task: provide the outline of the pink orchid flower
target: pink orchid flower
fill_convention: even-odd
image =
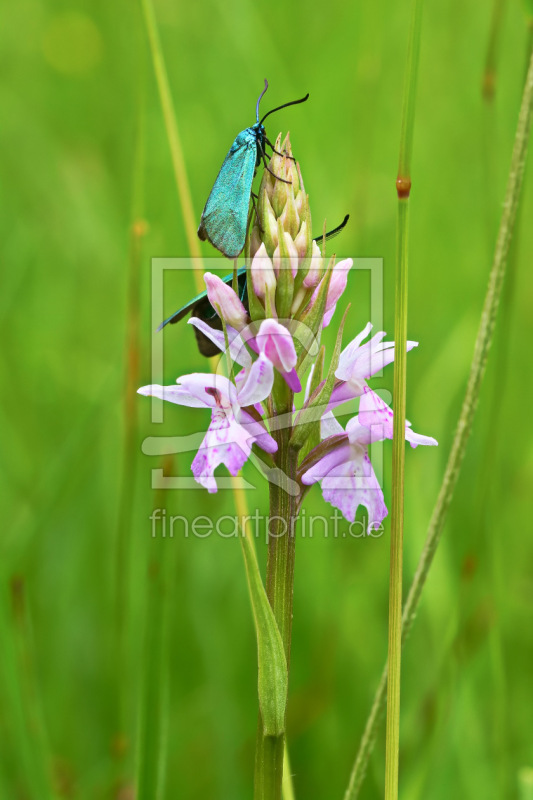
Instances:
[[[389,364],[393,362],[395,355],[395,343],[382,341],[387,334],[381,330],[362,345],[363,340],[368,336],[373,326],[370,322],[364,328],[341,353],[338,366],[335,375],[338,380],[332,393],[329,408],[333,408],[347,401],[360,396],[367,385],[366,380]],[[407,341],[407,352],[418,346],[418,342]]]
[[[354,522],[359,505],[363,505],[368,511],[368,535],[374,529],[378,529],[387,513],[382,490],[371,463],[368,452],[368,445],[392,437],[392,411],[376,393],[367,387],[360,401],[360,413],[348,422],[345,432],[331,411],[324,414],[321,425],[321,434],[324,441],[333,436],[331,449],[302,475],[302,481],[306,486],[320,481],[324,499],[340,511],[349,522]],[[437,441],[431,437],[415,433],[407,422],[406,427],[406,438],[414,448],[419,445],[437,445]]]
[[[323,324],[323,328],[328,326],[336,309],[336,305],[346,288],[349,271],[353,265],[353,260],[350,257],[339,262],[334,265],[328,289]],[[316,288],[310,300],[309,307],[312,307],[316,301],[321,288],[322,280]]]
[[[262,367],[257,360],[250,368],[245,381],[238,388],[223,375],[195,373],[178,378],[176,386],[148,385],[137,390],[139,394],[156,397],[179,405],[210,408],[212,417],[209,427],[191,466],[195,479],[211,493],[217,492],[217,487],[214,472],[217,466],[224,464],[232,475],[236,476],[248,458],[254,443],[267,452],[274,453],[277,449],[277,444],[260,422],[255,419],[246,407],[259,403],[268,396],[270,389],[264,378]]]

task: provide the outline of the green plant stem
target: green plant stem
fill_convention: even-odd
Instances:
[[[396,800],[398,793],[401,654],[401,636],[404,496],[406,369],[408,252],[408,200],[403,198],[399,200],[398,219],[396,281],[396,309],[395,340],[396,344],[393,399],[394,415],[393,425],[392,486],[390,565],[389,600],[388,657],[390,679],[388,683],[387,700],[386,760],[385,800]]]
[[[281,482],[280,486],[270,484],[270,499],[266,591],[280,631],[289,670],[291,641],[295,546],[295,524],[297,517],[297,498],[289,491],[288,480],[296,475],[297,451],[289,445],[290,430],[285,429],[274,433],[278,446],[276,457],[276,464],[287,480]],[[254,800],[281,800],[285,734],[275,737],[264,735],[261,718],[259,718],[256,748]]]
[[[491,347],[509,250],[515,228],[517,210],[521,193],[530,132],[533,103],[533,54],[529,66],[522,101],[505,198],[496,246],[466,390],[459,419],[440,490],[429,525],[423,550],[405,604],[402,617],[402,644],[406,640],[416,616],[422,592],[439,542],[458,478],[475,415],[489,351]],[[387,665],[385,665],[366,725],[344,798],[348,800],[353,800],[358,796],[375,739],[385,700],[387,683]]]
[[[411,187],[411,161],[413,138],[415,104],[421,32],[422,0],[413,0],[411,26],[408,51],[402,114],[402,122],[398,174],[396,184],[398,200],[397,245],[396,255],[395,350],[393,401],[394,415],[393,426],[392,483],[388,647],[389,680],[387,690],[387,710],[385,776],[385,800],[397,800],[398,794],[400,717],[401,649],[404,503],[406,395],[407,310],[408,300],[408,259],[409,199]]]
[[[283,800],[295,800],[295,796],[291,772],[290,762],[288,748],[285,741],[283,766],[282,789]]]

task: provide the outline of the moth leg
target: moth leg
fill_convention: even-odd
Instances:
[[[297,162],[295,158],[286,154],[276,150],[270,141],[265,136],[265,144],[266,144],[272,148],[273,152],[279,155],[295,162]]]
[[[256,217],[257,224],[261,233],[264,233],[260,220],[257,208],[258,195],[251,191],[252,208],[252,212],[255,213],[255,219]]]
[[[276,179],[287,184],[292,184],[292,182],[293,181],[284,179],[276,175],[269,167],[266,160],[264,153],[262,153],[262,158],[265,169],[271,173]]]

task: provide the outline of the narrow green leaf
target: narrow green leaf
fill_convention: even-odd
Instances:
[[[241,542],[256,632],[258,656],[258,696],[265,736],[280,736],[284,731],[288,684],[287,664],[282,639],[260,575],[254,545],[247,531],[242,530]]]

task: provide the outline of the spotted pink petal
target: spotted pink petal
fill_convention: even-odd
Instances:
[[[360,400],[358,419],[360,423],[370,431],[370,441],[376,441],[393,438],[393,411],[380,397],[367,386]],[[405,437],[412,447],[423,445],[435,446],[439,444],[434,438],[415,433],[410,427],[410,423],[406,422]],[[349,428],[350,422],[347,427],[347,433]]]
[[[370,536],[371,530],[379,528],[387,513],[382,490],[373,469],[367,451],[361,448],[352,448],[352,459],[342,463],[332,469],[328,475],[322,482],[322,493],[325,501],[336,507],[349,522],[354,522],[358,507],[362,505],[367,509],[368,515],[367,531]]]
[[[217,487],[214,472],[217,466],[224,464],[232,475],[236,476],[250,455],[251,447],[251,438],[245,429],[237,423],[232,413],[226,413],[225,409],[217,408],[212,411],[212,421],[191,466],[195,479],[211,493],[216,493]]]
[[[225,376],[213,374],[194,373],[177,378],[178,385],[162,386],[158,384],[145,386],[137,390],[139,394],[156,397],[180,405],[192,407],[207,407],[211,408],[221,403],[228,405],[235,401],[236,395],[235,387],[231,384]]]

